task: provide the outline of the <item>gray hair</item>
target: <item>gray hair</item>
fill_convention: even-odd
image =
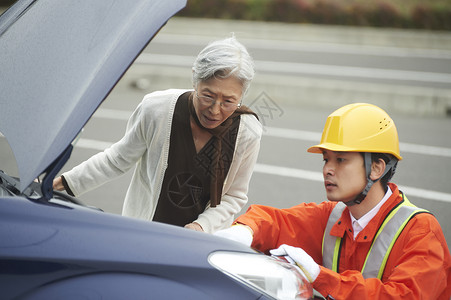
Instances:
[[[245,95],[254,76],[254,64],[252,59],[245,47],[233,37],[215,41],[207,45],[198,55],[193,65],[192,71],[192,78],[193,86],[196,87],[201,81],[205,81],[215,77],[226,78],[230,76],[234,76],[241,81],[243,88],[243,96]]]

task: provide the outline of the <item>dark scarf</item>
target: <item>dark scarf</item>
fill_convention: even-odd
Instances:
[[[243,105],[239,108],[221,124],[215,128],[209,129],[201,125],[194,108],[193,101],[193,92],[189,95],[188,104],[190,113],[197,125],[202,129],[207,131],[214,136],[213,145],[214,152],[211,166],[212,176],[210,186],[210,206],[215,207],[220,204],[222,195],[222,189],[225,178],[224,177],[224,163],[222,157],[222,137],[229,131],[234,119],[243,114],[253,114],[258,119],[258,115],[249,108]]]

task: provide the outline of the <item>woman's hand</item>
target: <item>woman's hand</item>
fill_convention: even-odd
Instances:
[[[195,230],[195,231],[199,231],[203,232],[204,231],[200,224],[199,224],[195,222],[187,224],[184,227],[188,229]]]
[[[63,191],[65,189],[63,185],[61,176],[56,178],[55,178],[53,182],[53,189],[59,191]]]

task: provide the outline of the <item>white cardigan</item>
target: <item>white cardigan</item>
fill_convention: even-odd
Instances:
[[[128,122],[126,132],[122,139],[102,152],[97,154],[69,171],[63,174],[71,190],[76,196],[95,188],[110,180],[123,174],[136,165],[125,199],[122,214],[127,216],[145,220],[152,220],[158,201],[168,160],[171,128],[175,105],[179,96],[189,90],[172,90],[159,91],[146,95],[133,113]],[[262,130],[260,122],[252,115],[242,114],[240,122],[233,159],[223,187],[221,202],[217,207],[213,208],[208,205],[205,210],[195,221],[201,225],[205,232],[212,233],[220,229],[230,227],[236,215],[248,201],[247,194],[250,180],[258,155]]]

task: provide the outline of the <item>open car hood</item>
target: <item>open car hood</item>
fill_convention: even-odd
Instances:
[[[0,17],[0,131],[6,138],[15,156],[21,180],[21,192],[36,178],[42,174],[49,172],[49,167],[56,162],[58,157],[70,148],[71,143],[100,104],[106,97],[134,60],[166,21],[186,5],[186,0],[84,0],[80,1],[60,0],[19,0]]]

